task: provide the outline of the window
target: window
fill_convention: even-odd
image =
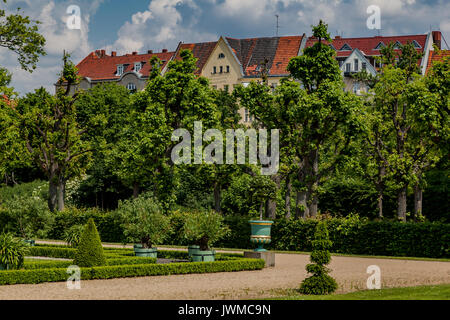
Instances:
[[[252,122],[253,120],[253,118],[248,109],[245,109],[245,122]]]
[[[122,65],[118,65],[117,68],[117,76],[121,76],[124,72],[124,66]]]
[[[213,68],[213,74],[216,74],[217,72],[217,68],[215,65]]]
[[[230,73],[230,66],[226,66],[226,72],[229,73]]]
[[[220,66],[220,73],[223,73],[223,66]]]
[[[229,85],[224,85],[224,91],[229,92]]]
[[[136,85],[134,83],[130,83],[127,85],[127,89],[132,92],[136,92]]]
[[[359,92],[360,90],[360,85],[357,81],[355,84],[354,82],[353,91],[355,94]]]
[[[225,57],[224,53],[220,53],[218,57],[220,59],[226,58]]]
[[[415,40],[414,39],[412,43],[415,48],[420,49],[423,47]]]
[[[341,47],[340,51],[352,51],[352,49],[347,43],[345,44]]]
[[[364,62],[362,64],[362,70],[364,70],[364,72],[367,68],[367,64],[368,63]]]
[[[339,61],[339,67],[343,67],[342,66],[344,62],[343,60],[339,60],[338,63]]]
[[[397,41],[394,46],[394,49],[400,49],[402,45],[399,41]]]
[[[384,47],[385,47],[384,43],[382,42],[380,42],[375,48],[374,50],[380,50]]]
[[[277,83],[273,83],[271,86],[272,90],[272,93],[274,93],[276,89],[277,85]]]
[[[134,67],[134,71],[137,72],[139,72],[142,68],[142,63],[140,62],[136,62]]]
[[[355,72],[358,72],[359,70],[359,61],[358,59],[354,59],[354,68]]]
[[[351,63],[346,63],[346,72],[350,72],[351,70]]]

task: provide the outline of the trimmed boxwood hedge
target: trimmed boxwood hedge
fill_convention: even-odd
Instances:
[[[225,261],[186,263],[159,264],[120,265],[85,268],[81,268],[81,280],[105,279],[131,277],[154,276],[180,274],[203,273],[230,272],[248,270],[261,270],[265,264],[264,260],[254,259],[246,259],[242,259]],[[33,284],[47,282],[56,282],[65,281],[69,278],[65,268],[45,268],[47,269],[0,271],[0,285],[25,284]]]
[[[74,264],[73,260],[69,261],[48,261],[44,260],[40,261],[33,260],[35,261],[25,261],[24,266],[26,270],[38,269],[51,268],[66,268]],[[106,265],[110,266],[117,265],[126,265],[149,264],[155,264],[157,259],[148,257],[124,257],[122,258],[115,258],[106,260]]]
[[[333,245],[330,251],[334,253],[408,257],[450,258],[450,224],[434,223],[409,223],[382,221],[378,222],[372,221],[360,221],[353,223],[343,223],[343,219],[329,219],[327,224],[331,241]],[[300,251],[311,251],[311,240],[313,240],[314,232],[317,221],[313,220],[299,220],[293,221],[279,220],[273,225],[272,234],[272,241],[270,248],[279,250]]]

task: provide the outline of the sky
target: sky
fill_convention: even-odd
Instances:
[[[105,49],[109,55],[112,50],[122,54],[136,51],[143,53],[150,49],[158,52],[165,48],[174,51],[180,41],[187,43],[192,42],[215,41],[222,35],[237,38],[264,37],[275,36],[277,31],[275,14],[279,16],[279,35],[311,35],[311,25],[319,23],[320,18],[329,25],[329,30],[332,36],[338,35],[349,37],[424,34],[432,30],[441,30],[446,41],[450,44],[450,0],[261,0],[53,0],[8,0],[6,5],[0,2],[0,9],[4,9],[8,12],[16,12],[17,8],[34,20],[40,21],[39,29],[47,41],[45,48],[47,55],[40,58],[37,69],[32,73],[21,70],[15,54],[0,47],[0,66],[5,67],[13,74],[12,85],[19,94],[23,95],[42,86],[54,93],[53,86],[61,69],[63,49],[70,52],[73,62],[78,63],[91,52],[97,49]],[[72,4],[80,7],[80,31],[67,28],[67,8]],[[372,5],[379,6],[381,15],[381,30],[372,30],[367,27],[367,20],[371,14],[367,14],[367,8]]]

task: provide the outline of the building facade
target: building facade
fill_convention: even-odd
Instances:
[[[159,54],[149,51],[145,54],[139,54],[135,52],[118,57],[115,51],[108,56],[104,50],[97,50],[91,53],[77,65],[81,79],[80,84],[72,90],[82,89],[87,90],[100,83],[115,82],[126,87],[131,91],[138,91],[144,89],[151,70],[150,59],[156,55],[162,62],[162,73],[166,72],[168,63],[175,59],[181,59],[180,52],[185,49],[192,51],[197,60],[197,66],[196,75],[209,79],[211,86],[217,89],[224,90],[231,92],[237,84],[247,85],[252,81],[261,81],[262,70],[266,72],[269,84],[274,90],[282,78],[290,77],[287,67],[290,59],[303,54],[303,50],[314,45],[318,40],[313,37],[308,37],[304,34],[300,36],[290,36],[238,39],[226,37],[220,37],[216,42],[190,43],[180,43],[174,52],[163,50]],[[425,74],[433,55],[434,45],[441,49],[441,34],[438,30],[422,35],[350,38],[335,37],[331,43],[326,43],[336,51],[336,58],[345,81],[345,90],[360,94],[368,91],[366,85],[356,80],[353,75],[364,70],[374,77],[381,67],[379,60],[382,48],[390,43],[394,43],[396,52],[402,44],[412,43],[423,56],[419,63],[421,73]],[[243,108],[240,112],[243,123],[251,122],[252,118],[248,111]]]

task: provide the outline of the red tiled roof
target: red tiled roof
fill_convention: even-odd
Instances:
[[[413,42],[414,40],[422,47],[416,51],[423,52],[426,44],[427,35],[418,35],[396,36],[377,36],[373,37],[351,38],[344,38],[336,37],[332,42],[333,47],[335,48],[337,53],[337,57],[348,57],[352,52],[356,48],[360,50],[365,56],[380,56],[380,50],[375,50],[375,49],[381,41],[385,46],[392,42],[396,43],[397,41],[403,45],[409,42]],[[307,41],[305,47],[310,47],[319,40],[316,38],[310,37]],[[352,49],[352,51],[339,51],[345,44],[349,45]]]
[[[303,36],[287,36],[285,37],[255,38],[243,39],[226,38],[233,51],[240,62],[242,66],[245,76],[259,76],[260,72],[259,68],[264,61],[264,58],[268,60],[269,75],[288,75],[289,73],[286,69],[291,58],[298,55]]]
[[[430,53],[427,66],[426,72],[427,74],[429,70],[432,66],[434,61],[441,61],[445,58],[443,57],[450,57],[450,50],[440,50],[439,52],[435,51],[430,51]]]
[[[218,42],[205,42],[203,43],[194,43],[186,44],[182,43],[177,51],[175,59],[181,59],[180,54],[181,50],[189,50],[193,52],[194,57],[198,59],[197,64],[197,69],[194,73],[199,76],[203,68],[215,47]]]
[[[151,68],[149,61],[154,55],[164,62],[162,69],[166,65],[173,56],[174,52],[168,52],[144,54],[128,54],[121,56],[106,55],[104,51],[98,50],[91,53],[77,65],[79,76],[88,77],[92,80],[99,80],[118,79],[121,77],[116,75],[117,69],[117,65],[125,65],[124,73],[133,71],[135,62],[143,62],[142,68],[139,72],[145,77],[149,76]]]

